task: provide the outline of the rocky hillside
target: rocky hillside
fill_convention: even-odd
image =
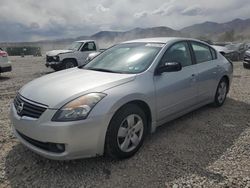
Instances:
[[[170,37],[174,36],[181,37],[190,37],[210,40],[217,41],[246,41],[250,40],[250,19],[242,20],[244,19],[236,19],[229,22],[223,23],[209,22],[205,22],[200,24],[196,24],[179,30],[175,30],[165,26],[148,28],[137,28],[127,31],[122,32],[116,31],[101,31],[90,36],[82,36],[75,38],[55,40],[51,40],[35,42],[27,43],[0,43],[0,46],[4,47],[7,46],[18,46],[22,45],[31,46],[40,46],[43,52],[53,49],[63,48],[68,45],[72,42],[77,40],[92,39],[97,40],[101,48],[106,48],[116,43],[124,41],[129,40],[140,38],[155,37]]]

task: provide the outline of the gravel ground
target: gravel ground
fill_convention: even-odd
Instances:
[[[250,70],[242,69],[242,63],[238,62],[234,63],[235,67],[233,83],[227,100],[224,106],[220,108],[214,108],[207,106],[188,114],[157,129],[156,133],[149,136],[141,150],[133,157],[129,159],[121,161],[113,161],[101,157],[97,158],[68,161],[52,161],[39,156],[30,151],[20,144],[11,132],[10,123],[8,116],[9,106],[11,101],[20,87],[34,78],[53,72],[44,66],[44,58],[25,57],[25,58],[16,57],[11,59],[13,63],[13,73],[3,74],[0,80],[0,187],[175,187],[250,187]]]

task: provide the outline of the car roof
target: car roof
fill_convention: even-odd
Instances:
[[[134,43],[138,42],[149,43],[162,43],[166,44],[166,43],[178,41],[183,40],[189,40],[198,41],[204,43],[204,42],[194,39],[190,38],[174,37],[158,37],[154,38],[147,38],[139,39],[123,42],[124,43]]]
[[[93,40],[78,40],[80,41],[76,41],[74,42],[79,42],[83,43],[88,42],[96,42]]]

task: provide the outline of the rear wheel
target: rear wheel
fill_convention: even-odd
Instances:
[[[213,103],[215,107],[219,107],[223,105],[226,99],[226,98],[228,91],[228,83],[226,78],[222,78],[219,83],[217,89],[214,100],[214,103]]]
[[[112,158],[121,159],[127,158],[132,156],[139,150],[143,143],[147,130],[147,123],[146,116],[142,109],[136,105],[132,104],[128,104],[122,108],[115,114],[110,123],[107,132],[106,137],[105,154]]]

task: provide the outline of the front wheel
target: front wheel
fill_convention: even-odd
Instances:
[[[72,68],[77,66],[77,64],[75,60],[74,60],[68,59],[70,60],[65,60],[64,63],[64,69],[67,69]]]
[[[226,99],[228,91],[228,87],[229,87],[227,80],[224,78],[222,78],[219,83],[218,85],[214,99],[214,103],[213,103],[215,107],[219,107],[223,105]]]
[[[244,62],[243,63],[243,67],[246,69],[250,69],[250,63]]]
[[[50,67],[56,71],[58,71],[62,70],[62,67],[60,65],[53,65]]]
[[[106,137],[105,150],[105,154],[112,158],[121,159],[128,158],[132,156],[139,150],[143,143],[147,130],[147,121],[146,116],[142,109],[136,105],[132,104],[128,104],[122,108],[115,114],[110,123],[107,132]]]

